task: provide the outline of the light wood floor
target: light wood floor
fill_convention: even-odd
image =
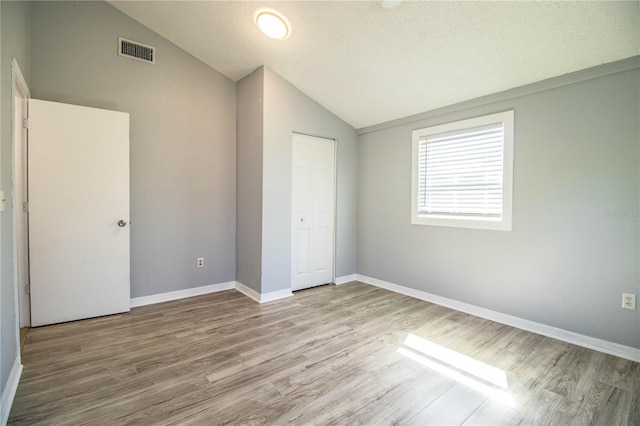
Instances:
[[[260,305],[234,290],[134,309],[130,313],[40,328],[30,330],[23,354],[24,369],[8,424],[76,425],[163,424],[197,425],[228,424],[553,424],[640,425],[640,365],[635,363],[520,330],[356,282],[340,286],[325,286],[296,293],[294,297]],[[490,377],[465,372],[471,366],[485,366],[491,372],[507,377],[507,389],[492,383]],[[442,361],[421,347],[435,344],[470,358],[455,362],[460,356],[448,351]]]
[[[30,328],[26,327],[24,327],[19,329],[20,346],[21,350],[22,351],[26,342],[26,341]]]

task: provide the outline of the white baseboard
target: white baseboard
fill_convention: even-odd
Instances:
[[[5,387],[1,395],[0,412],[0,425],[4,426],[7,422],[15,395],[17,390],[23,367],[18,357],[16,357]]]
[[[263,294],[259,293],[245,285],[239,282],[235,282],[235,289],[244,294],[255,301],[259,303],[264,303],[284,298],[293,296],[292,290],[282,290]]]
[[[335,284],[338,285],[344,284],[350,282],[355,281],[357,276],[356,274],[350,274],[352,275],[347,275],[335,278]]]
[[[235,289],[250,298],[259,303],[260,303],[260,293],[259,293],[245,285],[241,283],[236,281],[235,284]]]
[[[203,286],[170,292],[157,294],[155,295],[132,298],[130,302],[131,308],[136,307],[165,302],[196,296],[227,290],[234,289],[236,282],[234,281],[229,282]]]
[[[528,320],[436,295],[363,275],[356,274],[356,280],[368,284],[456,310],[504,324],[580,346],[640,363],[640,349],[580,334]]]
[[[273,292],[267,293],[265,293],[260,295],[260,303],[264,303],[293,296],[293,294],[291,290],[282,290]]]
[[[134,298],[129,301],[132,308],[175,300],[207,294],[233,289],[235,289],[259,303],[264,303],[284,298],[293,296],[292,290],[284,290],[261,294],[241,283],[236,281],[203,286],[176,291]]]

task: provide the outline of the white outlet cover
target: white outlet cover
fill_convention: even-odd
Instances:
[[[631,310],[635,310],[636,308],[636,296],[635,294],[623,293],[622,300],[622,308]]]

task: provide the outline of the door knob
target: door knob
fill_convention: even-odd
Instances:
[[[119,227],[125,227],[127,223],[127,222],[123,220],[119,220],[117,224],[118,224]]]

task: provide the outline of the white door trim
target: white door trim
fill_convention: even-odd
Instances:
[[[27,326],[31,325],[31,320],[25,321],[25,302],[28,306],[29,301],[24,288],[20,288],[18,280],[18,268],[21,262],[26,262],[28,267],[29,258],[23,259],[22,254],[18,249],[18,240],[23,234],[25,224],[19,227],[17,217],[22,210],[22,206],[18,206],[16,199],[17,190],[26,190],[27,181],[21,182],[17,175],[25,171],[26,163],[26,158],[21,159],[17,152],[23,148],[19,144],[28,142],[18,136],[23,130],[23,123],[28,117],[23,116],[23,110],[17,108],[17,98],[28,100],[31,96],[31,92],[15,58],[11,60],[11,110],[12,124],[11,129],[12,151],[12,161],[11,204],[13,235],[13,280],[16,315],[16,344],[20,355],[20,326],[22,322]],[[21,188],[16,188],[16,181],[20,182]]]
[[[333,222],[333,252],[332,275],[332,279],[331,283],[336,284],[337,253],[337,219],[338,191],[338,139],[336,138],[332,140],[334,140],[334,172],[333,205],[334,209],[333,214],[334,215]]]

